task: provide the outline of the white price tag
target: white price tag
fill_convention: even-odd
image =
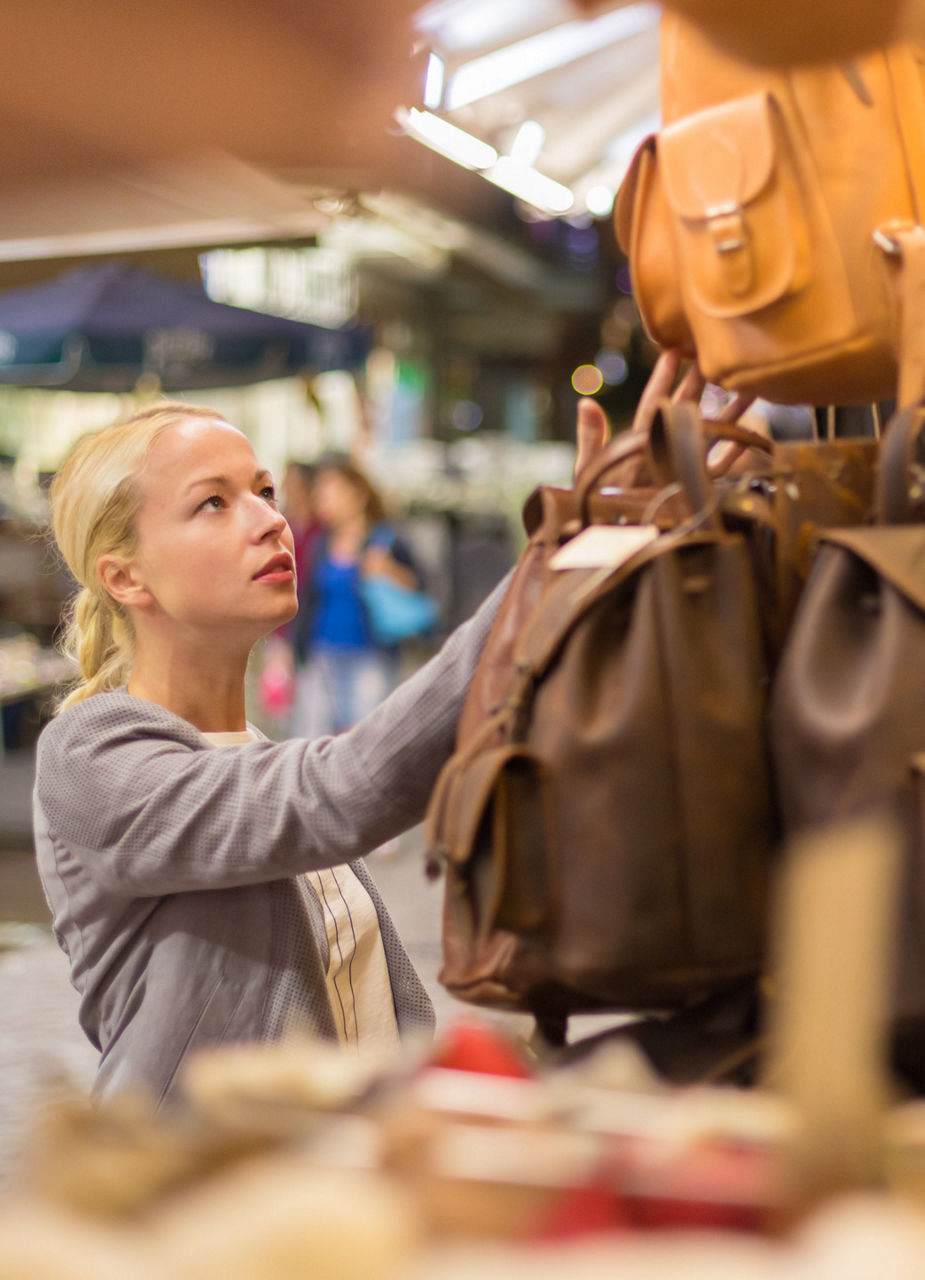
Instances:
[[[557,551],[548,562],[553,570],[564,570],[608,567],[617,568],[658,537],[661,532],[656,525],[591,525],[578,534]]]

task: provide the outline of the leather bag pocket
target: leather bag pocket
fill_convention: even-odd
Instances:
[[[810,239],[796,162],[789,145],[781,109],[771,93],[760,92],[700,111],[664,128],[657,141],[658,165],[675,236],[679,267],[695,332],[698,327],[693,311],[714,319],[732,319],[758,312],[806,288],[811,274]]]
[[[553,897],[551,843],[552,827],[548,789],[542,766],[533,754],[519,746],[506,746],[482,753],[467,761],[450,760],[434,796],[440,811],[429,832],[430,851],[445,860],[455,895],[468,897],[475,933],[484,938],[497,928],[523,933],[541,932],[550,924],[550,904]]]

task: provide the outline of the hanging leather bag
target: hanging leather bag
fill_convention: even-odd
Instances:
[[[704,433],[693,406],[665,404],[657,423],[655,476],[671,463],[697,518],[660,532],[622,563],[557,571],[546,561],[535,602],[508,632],[517,604],[497,624],[498,645],[482,662],[504,672],[490,699],[480,669],[460,726],[457,751],[441,774],[427,815],[430,858],[446,867],[442,983],[457,997],[483,1005],[532,1012],[541,1020],[592,1010],[680,1007],[758,970],[763,954],[766,868],[774,827],[765,744],[766,669],[750,560],[744,538],[724,530],[704,461]]]
[[[925,747],[925,530],[919,500],[921,481],[916,478],[915,450],[923,422],[922,410],[908,410],[894,417],[883,442],[878,480],[877,523],[819,530],[811,576],[801,599],[776,676],[771,713],[772,744],[783,819],[788,830],[844,817],[877,804],[891,802],[910,785],[912,758]]]
[[[648,458],[648,432],[632,430],[612,440],[581,476],[574,489],[540,486],[528,497],[523,510],[523,522],[528,538],[488,638],[464,705],[456,739],[460,747],[484,732],[483,726],[499,712],[517,682],[515,651],[526,622],[557,575],[548,564],[562,546],[588,526],[636,524],[645,516],[667,529],[691,514],[681,494],[664,495],[664,484],[654,480]],[[600,488],[606,479],[606,492]]]
[[[618,196],[616,219],[619,240],[630,261],[634,291],[644,322],[655,342],[696,359],[707,380],[780,403],[861,404],[897,395],[902,406],[918,403],[925,388],[925,351],[918,340],[925,320],[925,232],[920,225],[925,197],[925,100],[921,51],[908,44],[873,50],[848,63],[771,68],[740,61],[680,14],[667,12],[662,19],[661,60],[662,130],[641,146]]]
[[[925,1000],[923,926],[925,919],[925,649],[925,513],[921,459],[925,412],[911,408],[893,418],[882,443],[876,495],[877,519],[873,524],[817,530],[818,548],[775,679],[771,702],[770,739],[782,823],[788,835],[881,808],[900,812],[912,835],[911,852],[903,868],[902,912],[898,934],[899,957],[892,1003],[897,1055],[906,1073],[925,1089]]]
[[[792,620],[812,568],[820,530],[871,523],[874,516],[874,484],[879,444],[877,439],[848,438],[774,442],[768,467],[742,477],[742,488],[749,491],[739,495],[738,508],[743,518],[741,525],[754,552],[760,607],[773,666],[786,643]],[[725,508],[732,514],[730,495],[725,495]]]

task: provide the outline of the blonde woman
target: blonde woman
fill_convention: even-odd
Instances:
[[[270,743],[245,722],[244,675],[252,645],[293,616],[297,608],[292,536],[278,509],[270,478],[240,432],[211,410],[164,402],[78,443],[52,483],[53,530],[60,549],[79,585],[69,635],[83,676],[39,741],[34,807],[37,859],[59,941],[69,958],[83,1029],[101,1054],[96,1092],[104,1096],[127,1086],[146,1088],[158,1103],[170,1095],[186,1056],[202,1045],[278,1038],[293,1025],[359,1051],[393,1045],[406,1030],[432,1026],[433,1010],[361,859],[364,854],[420,820],[438,770],[451,750],[461,703],[504,588],[503,584],[427,665],[349,732],[334,738]],[[600,448],[606,429],[598,406],[586,401],[579,415],[580,459]]]

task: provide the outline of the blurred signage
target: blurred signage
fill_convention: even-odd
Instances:
[[[216,301],[331,328],[343,326],[356,316],[358,293],[356,274],[349,259],[329,248],[291,249],[254,249],[219,250],[200,255],[200,265],[207,295]]]
[[[145,366],[163,367],[173,363],[193,364],[207,362],[213,357],[216,344],[212,335],[199,330],[183,327],[147,330],[144,335]]]

